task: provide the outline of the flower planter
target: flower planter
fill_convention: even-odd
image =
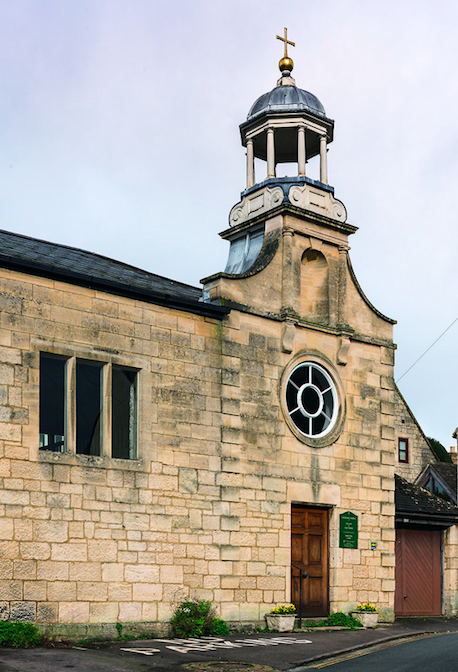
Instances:
[[[371,611],[355,611],[350,615],[354,618],[360,622],[364,628],[375,628],[377,624],[378,620],[378,613]]]
[[[265,616],[269,630],[281,632],[292,632],[294,628],[295,618],[295,614],[266,614]]]

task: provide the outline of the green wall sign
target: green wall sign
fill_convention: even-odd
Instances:
[[[342,548],[350,548],[354,549],[358,548],[358,519],[356,515],[348,511],[340,515],[340,541],[339,546]]]

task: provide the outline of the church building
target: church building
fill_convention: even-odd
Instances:
[[[210,600],[221,617],[234,624],[264,624],[264,615],[279,604],[293,602],[304,615],[320,616],[373,601],[383,622],[391,622],[396,614],[451,614],[457,611],[458,549],[456,502],[442,500],[417,485],[437,456],[394,383],[393,321],[372,305],[359,285],[349,258],[349,238],[357,231],[328,181],[328,153],[335,125],[316,96],[296,86],[285,30],[285,50],[276,87],[256,100],[239,129],[247,160],[246,186],[229,215],[229,226],[219,235],[230,243],[226,269],[202,280],[202,288],[189,286],[90,252],[2,231],[0,237],[0,619],[31,620],[60,635],[103,625],[105,634],[116,634],[115,623],[140,624],[161,633],[178,603],[187,596]],[[278,164],[295,164],[293,176],[277,177]],[[307,176],[309,160],[319,161],[319,180]],[[264,163],[267,176],[256,177],[255,166]]]

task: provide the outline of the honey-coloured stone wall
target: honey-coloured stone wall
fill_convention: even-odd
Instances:
[[[21,618],[51,623],[154,621],[169,618],[170,602],[189,592],[200,563],[217,570],[221,552],[205,545],[214,526],[213,507],[216,473],[219,469],[220,413],[219,385],[221,376],[220,327],[215,321],[71,285],[3,270],[0,282],[1,329],[0,370],[1,419],[0,424],[0,594],[2,618]],[[139,426],[138,431],[138,460],[126,460],[39,451],[39,352],[45,352],[132,367],[138,369]],[[174,433],[174,449],[168,450],[168,434]],[[197,506],[193,501],[198,488],[201,494]]]
[[[386,411],[393,392],[381,382],[390,377],[391,363],[380,346],[352,343],[349,362],[344,368],[335,364],[339,340],[334,334],[298,327],[294,354],[282,350],[282,323],[234,309],[224,323],[79,287],[2,270],[0,293],[2,308],[0,367],[1,418],[0,558],[2,618],[27,618],[43,623],[165,622],[181,597],[190,595],[212,600],[222,617],[232,621],[260,621],[273,605],[290,601],[290,518],[292,502],[330,507],[330,605],[332,610],[369,599],[390,610],[393,590],[393,467],[392,430]],[[138,459],[132,461],[38,451],[39,352],[46,352],[135,367],[139,372],[139,424]],[[291,358],[308,351],[320,352],[342,381],[347,403],[344,430],[335,444],[314,450],[296,439],[285,423],[280,395],[283,370]],[[338,548],[338,515],[348,509],[358,514],[360,528],[360,547],[353,551]],[[370,550],[370,541],[376,539],[377,551]]]
[[[432,451],[426,438],[418,423],[404,399],[396,387],[395,394],[395,414],[394,418],[395,430],[395,437],[394,446],[396,457],[396,464],[395,473],[409,481],[414,482],[426,466],[437,459]],[[408,440],[408,463],[399,462],[398,457],[398,441],[400,438]]]

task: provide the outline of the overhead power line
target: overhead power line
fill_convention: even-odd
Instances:
[[[445,334],[458,320],[458,316],[440,335],[420,356],[396,381],[397,384],[428,352]]]

